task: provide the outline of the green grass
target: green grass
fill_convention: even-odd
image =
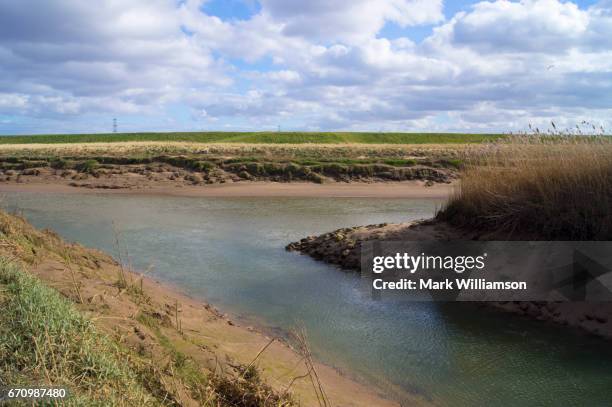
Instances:
[[[149,394],[140,381],[138,376],[125,362],[125,354],[109,338],[97,332],[92,323],[81,315],[68,301],[14,264],[0,257],[0,299],[2,310],[0,317],[0,385],[52,385],[67,387],[71,395],[68,405],[84,406],[95,405],[164,405]]]
[[[0,136],[0,144],[70,143],[124,142],[129,141],[166,141],[212,143],[239,143],[302,144],[311,143],[334,144],[354,143],[361,144],[442,144],[465,143],[478,143],[494,140],[505,136],[497,134],[428,133],[389,133],[341,132],[204,132],[174,133],[128,133],[106,134],[66,134],[46,135]]]

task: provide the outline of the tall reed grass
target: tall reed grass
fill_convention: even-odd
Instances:
[[[504,142],[493,143],[472,153],[465,160],[465,167],[460,186],[444,208],[438,213],[437,218],[459,227],[493,233],[497,237],[563,240],[612,240],[612,138],[604,136],[582,137],[573,135],[568,137],[537,135],[512,137]]]

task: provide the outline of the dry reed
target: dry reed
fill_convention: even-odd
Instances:
[[[510,141],[491,144],[486,148],[474,152],[466,159],[460,187],[448,203],[437,215],[438,219],[446,221],[454,226],[491,233],[496,237],[562,240],[612,240],[612,143],[609,137],[567,137],[532,135],[512,137]]]

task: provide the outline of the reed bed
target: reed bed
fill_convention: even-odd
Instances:
[[[503,142],[492,143],[467,155],[460,186],[443,209],[438,213],[437,218],[458,227],[492,233],[497,236],[538,239],[563,240],[612,240],[612,138],[605,136],[574,136],[562,137],[536,134],[527,136],[515,136]]]

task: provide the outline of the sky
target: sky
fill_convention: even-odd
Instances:
[[[0,134],[71,133],[111,132],[114,117],[120,132],[153,131],[331,131],[496,132],[521,131],[530,125],[546,129],[553,120],[559,128],[572,127],[585,120],[604,127],[609,133],[612,128],[612,0],[588,1],[530,0],[515,1],[363,0],[0,0]]]

